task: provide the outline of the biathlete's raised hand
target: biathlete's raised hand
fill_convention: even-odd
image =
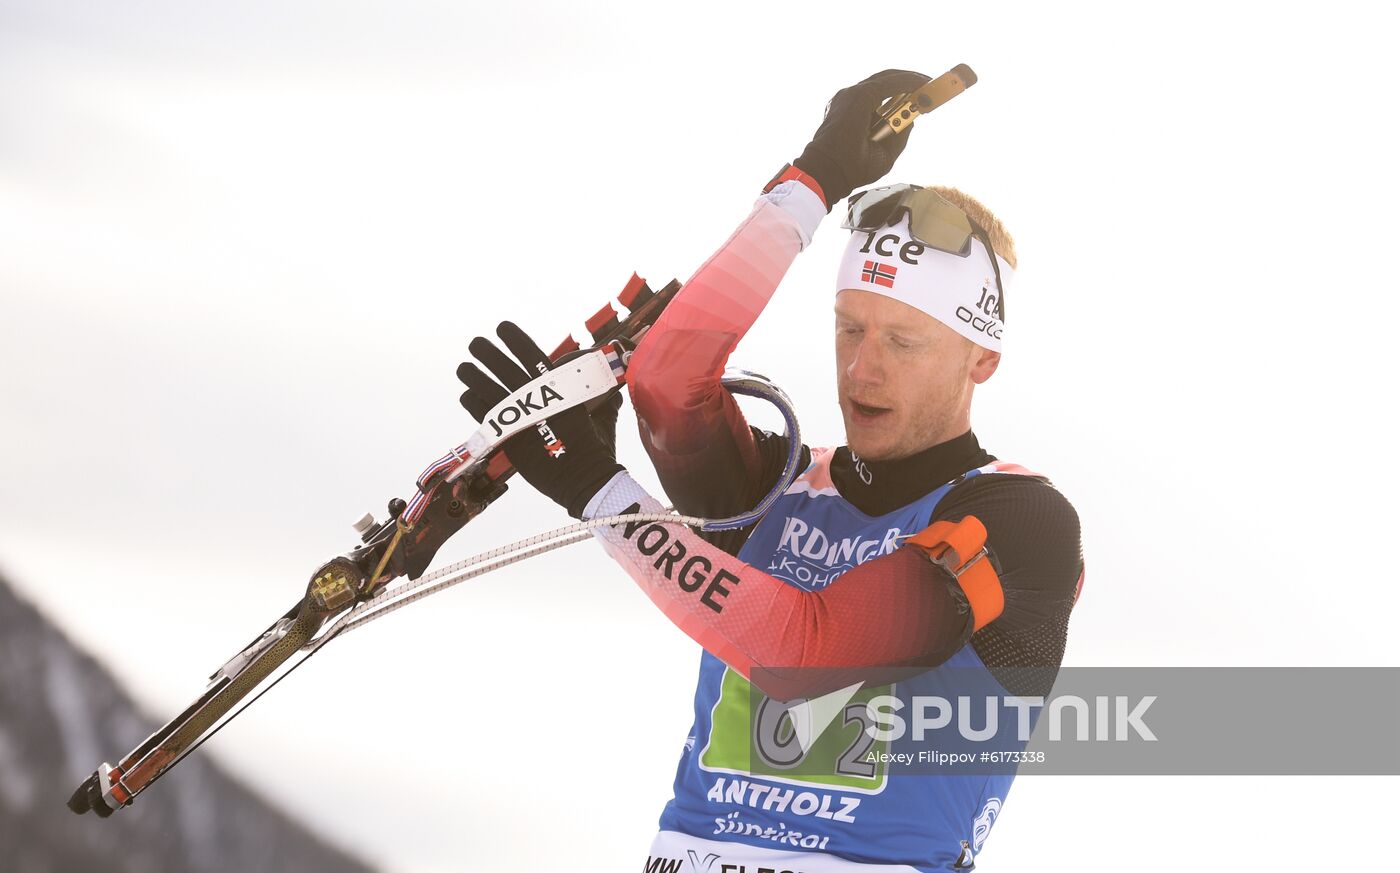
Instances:
[[[506,441],[504,448],[508,459],[529,484],[567,510],[574,518],[580,518],[588,502],[617,472],[625,469],[615,460],[615,430],[622,395],[618,393],[591,415],[582,404],[550,417],[540,428],[527,430]],[[545,353],[515,323],[502,322],[496,333],[513,356],[514,360],[485,337],[478,337],[469,344],[469,351],[492,375],[470,362],[461,362],[456,373],[467,389],[460,397],[461,404],[478,422],[506,396],[553,366]]]
[[[930,80],[929,76],[912,71],[886,70],[838,92],[829,102],[824,119],[813,138],[793,165],[817,181],[829,207],[847,196],[856,188],[873,183],[888,173],[907,144],[910,128],[877,142],[871,142],[871,127],[875,124],[880,106],[887,99],[916,90]]]

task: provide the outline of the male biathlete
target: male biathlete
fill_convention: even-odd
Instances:
[[[878,694],[935,694],[951,700],[978,681],[1002,695],[1044,695],[1059,665],[1082,571],[1078,518],[1068,501],[1044,478],[984,451],[969,425],[972,394],[998,368],[1008,288],[1016,262],[1011,236],[982,204],[954,189],[902,185],[868,191],[852,198],[845,225],[853,231],[838,272],[835,317],[838,396],[847,442],[836,449],[801,447],[800,475],[756,525],[736,531],[700,535],[680,525],[633,523],[594,530],[604,546],[673,622],[703,646],[694,720],[645,870],[726,873],[969,869],[1007,795],[1014,768],[944,775],[898,773],[864,708]],[[725,363],[832,205],[888,173],[910,133],[872,143],[868,135],[882,100],[920,87],[928,76],[888,70],[836,94],[811,144],[772,180],[745,221],[680,291],[632,355],[626,378],[645,447],[677,512],[717,519],[750,509],[779,478],[789,447],[785,437],[750,427],[720,379]],[[566,451],[547,452],[541,436],[528,430],[506,444],[507,455],[525,480],[580,519],[663,509],[615,460],[611,439],[580,406],[547,422]],[[481,337],[469,349],[494,378],[470,362],[460,366],[464,405],[476,418],[549,366],[547,356],[518,328],[506,322],[497,333],[515,360]],[[840,710],[802,738],[768,701],[835,699]]]

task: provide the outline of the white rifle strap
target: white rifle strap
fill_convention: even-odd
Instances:
[[[472,459],[481,459],[514,435],[545,421],[550,417],[608,392],[621,381],[621,369],[613,366],[618,354],[610,349],[600,349],[571,359],[566,363],[544,373],[513,392],[489,411],[478,428],[461,447]]]

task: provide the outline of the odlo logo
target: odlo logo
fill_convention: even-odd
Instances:
[[[965,323],[969,324],[976,330],[997,339],[1001,339],[1002,335],[1004,316],[1000,298],[997,294],[989,292],[988,288],[984,286],[975,310],[961,304],[956,311],[957,317]]]
[[[504,429],[513,425],[531,413],[544,411],[550,404],[563,399],[562,395],[547,385],[540,389],[538,402],[535,402],[535,394],[533,390],[526,392],[523,397],[516,398],[514,404],[506,407],[487,421],[495,431],[495,436],[499,437],[504,433]]]

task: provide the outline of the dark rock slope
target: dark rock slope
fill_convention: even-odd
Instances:
[[[98,662],[78,649],[0,577],[0,870],[4,873],[70,873],[87,870],[109,873],[191,873],[283,871],[357,873],[371,868],[336,849],[211,764],[207,755],[196,753],[131,806],[105,820],[71,814],[64,805],[73,788],[103,760],[113,761],[150,733],[158,725],[139,710]]]

